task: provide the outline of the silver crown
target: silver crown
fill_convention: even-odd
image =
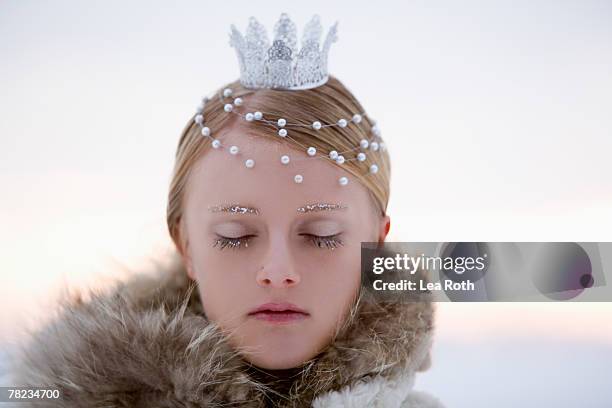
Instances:
[[[320,42],[322,31],[319,16],[315,15],[305,27],[302,34],[301,49],[297,50],[297,32],[295,24],[286,13],[282,13],[274,28],[274,39],[271,46],[265,28],[254,17],[250,18],[246,33],[244,36],[231,24],[230,45],[236,49],[240,67],[240,81],[246,88],[268,88],[298,90],[314,88],[325,84],[328,79],[328,54],[331,44],[337,40],[337,22],[330,28],[321,47]]]

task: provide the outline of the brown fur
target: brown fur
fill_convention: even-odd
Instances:
[[[178,256],[169,266],[161,266],[152,274],[139,274],[107,293],[92,293],[88,300],[80,296],[63,302],[60,316],[34,334],[24,348],[16,370],[16,385],[47,386],[61,388],[64,396],[61,401],[43,402],[43,406],[66,407],[213,407],[221,406],[262,407],[275,400],[279,406],[292,407],[309,406],[315,397],[378,374],[392,378],[407,369],[414,371],[427,365],[418,349],[426,348],[433,328],[433,305],[427,302],[379,304],[364,296],[357,302],[345,324],[326,350],[304,366],[293,382],[288,392],[277,393],[273,384],[265,384],[249,374],[248,365],[227,343],[224,334],[204,317],[196,285],[188,277]]]

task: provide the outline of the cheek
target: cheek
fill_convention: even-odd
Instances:
[[[338,259],[322,268],[320,264],[310,272],[310,279],[314,280],[318,289],[327,292],[333,293],[335,298],[346,298],[355,286],[359,284],[360,280],[360,265],[351,257],[342,257],[342,259]]]
[[[317,308],[318,315],[326,321],[328,325],[333,325],[342,317],[354,300],[358,292],[361,282],[361,260],[351,251],[340,251],[329,255],[325,262],[310,261],[311,268],[303,268],[302,283],[307,291],[312,304]]]
[[[235,250],[229,249],[219,250],[211,247],[203,248],[199,251],[194,251],[193,256],[194,267],[202,304],[206,315],[209,319],[225,326],[234,325],[235,321],[240,319],[248,306],[252,304],[251,298],[255,281],[246,277],[252,276],[251,268],[254,264],[248,260],[234,254]]]

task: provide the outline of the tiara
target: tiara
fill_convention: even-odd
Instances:
[[[231,24],[230,45],[235,48],[238,58],[240,69],[240,81],[245,88],[270,88],[292,90],[300,90],[313,88],[323,85],[328,79],[328,70],[327,65],[329,48],[333,42],[337,41],[337,22],[330,28],[322,45],[320,45],[322,30],[319,16],[315,15],[305,27],[302,34],[301,49],[297,49],[297,32],[295,23],[283,12],[274,28],[274,38],[270,46],[266,29],[252,16],[244,36]]]
[[[297,150],[302,150],[305,155],[298,157],[291,157],[289,153],[280,155],[279,160],[282,165],[289,167],[291,163],[298,161],[316,159],[326,160],[341,166],[348,162],[355,161],[362,164],[365,172],[370,175],[378,174],[379,168],[377,162],[380,157],[380,152],[386,150],[386,146],[381,137],[381,133],[376,121],[365,112],[355,112],[344,118],[338,118],[334,123],[328,123],[315,118],[309,123],[295,121],[282,117],[275,117],[270,114],[259,111],[243,112],[243,101],[242,97],[235,97],[232,88],[225,88],[217,94],[225,113],[236,115],[246,122],[260,122],[265,124],[275,131],[275,136],[286,141],[295,146]],[[333,150],[326,152],[320,152],[313,146],[305,146],[292,137],[292,133],[295,129],[306,128],[317,131],[327,128],[355,126],[362,126],[364,116],[368,118],[371,125],[367,138],[361,139],[358,145],[343,151]],[[196,109],[196,113],[193,119],[203,137],[210,140],[212,148],[218,150],[225,150],[232,156],[239,156],[243,155],[238,145],[226,146],[222,141],[214,137],[213,131],[206,123],[204,115],[204,109],[210,98],[204,97]],[[289,20],[283,13],[275,31],[286,33],[286,28]],[[252,67],[242,65],[250,61],[259,67],[261,62],[251,59],[241,60],[241,71],[248,72],[253,71]],[[250,170],[255,167],[255,159],[248,157],[242,157],[243,165]],[[294,174],[293,181],[297,184],[301,184],[305,181],[303,174]],[[261,27],[252,22],[256,21],[252,17],[248,31],[256,30],[261,33]],[[339,186],[346,186],[349,180],[345,175],[337,179]],[[333,35],[328,35],[326,43],[336,38],[334,25],[330,31]],[[318,24],[318,17],[314,17],[308,25]],[[254,38],[258,36],[247,34],[247,38]],[[247,94],[255,92],[251,89]],[[315,87],[313,82],[311,88]]]

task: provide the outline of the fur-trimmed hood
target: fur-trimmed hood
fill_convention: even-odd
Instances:
[[[179,257],[175,256],[171,262],[157,267],[150,273],[135,274],[128,280],[121,282],[110,292],[99,292],[63,299],[58,316],[32,335],[22,348],[13,368],[12,380],[15,386],[42,386],[60,388],[63,393],[62,401],[45,401],[34,406],[75,407],[259,407],[271,406],[294,407],[443,407],[438,400],[426,394],[412,390],[415,373],[428,368],[433,329],[433,304],[425,302],[379,304],[362,297],[352,310],[346,325],[328,347],[311,361],[282,378],[275,377],[248,364],[230,347],[221,331],[205,317],[195,282],[189,278]]]

